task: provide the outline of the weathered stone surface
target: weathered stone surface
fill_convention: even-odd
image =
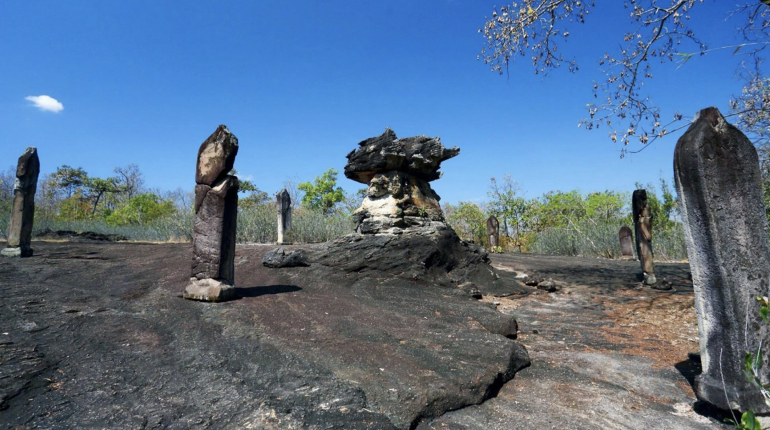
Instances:
[[[492,250],[497,247],[499,243],[499,222],[496,217],[493,215],[488,218],[486,222],[489,241],[489,246]]]
[[[219,280],[208,278],[201,279],[191,278],[190,283],[186,288],[184,295],[185,298],[195,300],[216,302],[229,300],[235,298],[235,289],[234,285]]]
[[[353,151],[347,155],[348,161],[344,171],[345,177],[364,184],[369,184],[377,173],[384,173],[392,171],[402,171],[425,181],[432,181],[440,178],[440,163],[459,154],[459,147],[445,148],[438,137],[434,138],[419,136],[398,139],[392,130],[386,129],[381,136],[367,139],[359,143],[359,148]]]
[[[16,179],[14,185],[14,197],[9,226],[7,232],[7,247],[0,255],[15,257],[26,257],[34,255],[30,244],[34,218],[35,205],[34,204],[36,189],[40,167],[36,147],[28,147],[18,160],[16,172]]]
[[[447,288],[455,295],[470,297],[476,294],[474,290],[486,295],[505,296],[525,293],[526,289],[509,274],[500,274],[490,266],[489,254],[481,247],[461,241],[454,231],[444,223],[436,222],[429,225],[414,228],[407,233],[396,235],[371,235],[354,233],[324,244],[317,248],[308,256],[310,262],[337,268],[350,273],[355,273],[375,278],[394,278],[420,282],[426,285]]]
[[[621,250],[621,256],[628,258],[633,258],[634,254],[633,235],[631,229],[627,226],[622,226],[619,231],[619,239]]]
[[[761,178],[757,152],[747,137],[726,121],[715,107],[700,111],[694,122],[678,141],[674,156],[675,179],[685,231],[685,237],[695,292],[695,302],[698,319],[703,373],[696,378],[696,394],[700,399],[724,409],[752,410],[766,414],[770,412],[758,390],[748,382],[742,373],[744,355],[748,351],[755,351],[762,342],[763,350],[762,384],[770,382],[767,363],[770,363],[770,331],[759,315],[757,296],[767,296],[770,282],[770,248],[761,188]]]
[[[265,267],[274,268],[296,267],[301,266],[308,266],[307,256],[303,250],[294,250],[287,253],[283,248],[279,247],[266,253],[263,259],[262,263]]]
[[[117,234],[105,234],[88,231],[79,232],[68,230],[51,230],[47,228],[36,233],[35,237],[39,239],[43,238],[47,239],[64,240],[72,242],[85,240],[92,241],[117,242],[124,241],[128,241],[128,237]]]
[[[292,201],[289,193],[285,188],[276,194],[277,222],[277,244],[292,244],[291,223]]]
[[[228,176],[220,181],[215,187],[206,189],[195,188],[205,193],[194,221],[193,242],[193,256],[192,274],[194,278],[201,279],[212,278],[232,283],[234,278],[234,260],[237,208],[238,179],[233,176]]]
[[[640,261],[643,274],[643,282],[647,285],[654,285],[656,282],[653,259],[652,242],[652,219],[651,210],[647,198],[646,190],[640,189],[634,191],[632,197],[632,210],[635,226],[636,249],[638,257]]]
[[[392,171],[385,173],[376,173],[367,190],[367,194],[360,207],[353,214],[357,231],[364,233],[372,233],[389,232],[392,228],[403,229],[412,226],[419,226],[426,225],[433,221],[444,221],[444,216],[439,203],[440,197],[435,193],[427,182],[414,176],[398,171]]]
[[[536,286],[545,280],[543,276],[537,272],[532,272],[523,278],[523,282],[528,286]]]
[[[220,125],[214,133],[202,143],[199,149],[198,154],[196,174],[196,183],[211,186],[226,175],[233,169],[234,163],[238,150],[238,140],[228,129],[225,125]]]
[[[237,148],[237,139],[225,126],[221,125],[202,145],[199,151],[196,175],[195,200],[194,204],[195,214],[193,236],[193,250],[192,279],[185,291],[184,297],[197,300],[222,301],[233,297],[229,289],[234,286],[234,263],[236,235],[238,191],[239,183],[237,177],[228,174],[232,169]]]

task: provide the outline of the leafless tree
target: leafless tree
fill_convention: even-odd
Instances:
[[[643,82],[653,78],[652,61],[659,63],[683,63],[694,57],[720,49],[731,49],[736,56],[736,63],[746,69],[744,90],[730,103],[739,127],[753,136],[758,146],[768,146],[768,117],[770,110],[770,79],[762,74],[760,53],[770,45],[770,0],[742,0],[727,17],[740,24],[738,31],[744,41],[737,45],[710,48],[688,25],[692,8],[710,7],[705,0],[624,0],[624,6],[630,11],[628,29],[617,51],[607,52],[598,61],[605,74],[603,82],[593,82],[594,102],[588,105],[588,116],[578,124],[588,129],[609,128],[608,136],[613,142],[622,141],[624,156],[628,144],[634,138],[644,145],[689,124],[682,124],[682,115],[678,113],[665,125],[659,110],[643,90]],[[564,65],[573,73],[580,69],[575,59],[566,59],[559,45],[568,38],[576,24],[583,24],[596,6],[593,1],[575,0],[521,0],[493,12],[479,31],[485,38],[485,44],[478,58],[490,66],[491,70],[503,74],[516,57],[530,58],[536,74],[545,74]],[[737,58],[749,60],[753,65],[749,68]]]
[[[114,173],[116,173],[117,177],[120,181],[120,186],[127,197],[126,201],[128,201],[139,193],[141,193],[144,182],[143,176],[137,164],[130,164],[124,168],[125,167],[118,167],[114,169]]]

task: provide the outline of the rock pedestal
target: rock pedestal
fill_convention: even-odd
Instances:
[[[488,232],[489,245],[490,249],[494,249],[499,246],[499,222],[496,217],[493,215],[487,219],[486,224]]]
[[[636,249],[643,273],[643,282],[647,285],[654,285],[657,283],[654,270],[652,243],[652,216],[650,207],[647,198],[646,190],[640,189],[634,191],[632,197],[632,210],[635,226]]]
[[[459,147],[447,149],[440,143],[440,139],[421,136],[398,139],[392,130],[387,129],[381,136],[364,140],[359,143],[359,148],[347,155],[348,161],[344,171],[345,176],[355,181],[368,185],[366,196],[361,206],[353,215],[358,233],[399,233],[403,229],[415,226],[426,226],[433,222],[444,222],[444,216],[439,204],[440,197],[431,189],[429,182],[440,178],[440,163],[459,154]]]
[[[633,258],[634,254],[633,247],[633,243],[632,232],[630,228],[626,226],[622,226],[619,231],[619,239],[621,250],[621,254],[623,258]]]
[[[33,255],[33,251],[30,245],[34,218],[34,202],[40,167],[36,147],[28,147],[17,161],[16,178],[14,185],[14,197],[10,222],[7,232],[7,248],[1,251],[0,255],[12,257],[28,257]]]
[[[282,189],[276,196],[277,220],[277,245],[285,245],[292,244],[291,225],[291,198],[288,191],[286,189]]]
[[[441,177],[439,170],[441,162],[459,154],[459,148],[446,149],[438,139],[421,136],[398,139],[392,130],[386,129],[382,135],[359,142],[357,149],[347,155],[348,161],[344,171],[346,177],[369,186],[361,207],[354,212],[357,232],[325,244],[323,252],[311,256],[310,262],[373,276],[401,279],[448,288],[454,293],[462,296],[477,297],[484,294],[501,296],[523,293],[526,289],[513,279],[504,279],[491,267],[488,252],[479,246],[462,241],[446,222],[438,201],[439,197],[428,183]]]
[[[224,301],[234,297],[234,262],[236,235],[238,190],[239,183],[237,177],[230,175],[238,149],[238,140],[224,125],[220,125],[217,129],[201,146],[198,153],[195,194],[195,213],[193,237],[193,251],[192,278],[184,293],[184,298],[207,301]]]
[[[770,331],[759,315],[757,296],[767,296],[770,283],[770,248],[761,187],[761,178],[757,152],[747,137],[724,119],[716,108],[708,108],[699,112],[694,122],[678,141],[674,156],[675,181],[684,225],[686,245],[693,278],[703,372],[696,378],[695,391],[698,398],[723,409],[752,410],[765,414],[770,412],[757,388],[748,382],[742,373],[744,357],[747,351],[756,352],[760,342],[763,346],[762,384],[770,383]]]

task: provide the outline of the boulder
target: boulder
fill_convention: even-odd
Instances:
[[[336,268],[347,272],[379,279],[394,278],[419,282],[423,285],[444,288],[456,296],[477,297],[481,295],[506,296],[526,293],[525,289],[511,276],[503,276],[491,267],[488,252],[481,247],[462,241],[446,223],[435,222],[428,225],[405,230],[403,234],[368,234],[354,233],[318,246],[308,255],[309,262]]]
[[[345,177],[367,185],[374,178],[375,174],[393,171],[400,171],[411,175],[428,182],[440,178],[440,163],[459,154],[460,149],[456,147],[446,148],[442,145],[439,137],[431,138],[424,136],[420,136],[398,139],[392,130],[386,129],[382,135],[361,141],[358,148],[347,155],[348,162],[344,171]]]
[[[211,186],[226,175],[233,169],[234,163],[238,150],[238,140],[228,129],[225,125],[220,125],[212,135],[202,143],[199,149],[198,154],[196,174],[196,183]]]

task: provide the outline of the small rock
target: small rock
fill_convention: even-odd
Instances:
[[[555,292],[561,289],[553,280],[552,278],[548,278],[547,280],[540,282],[537,286],[538,289],[546,291],[550,293],[551,292]]]
[[[651,288],[664,291],[673,289],[673,283],[664,278],[658,283],[651,285],[650,284]]]
[[[529,275],[525,276],[523,279],[525,285],[532,286],[536,286],[545,280],[544,279],[539,273],[535,272],[534,272]]]
[[[265,254],[262,263],[265,267],[274,268],[279,268],[303,266],[309,266],[305,253],[301,250],[296,250],[286,253],[282,247],[274,249]]]

